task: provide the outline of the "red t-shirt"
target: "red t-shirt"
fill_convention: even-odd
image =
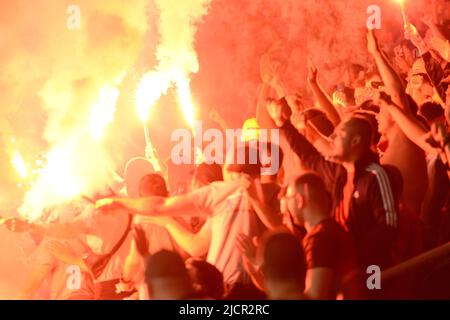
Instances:
[[[335,273],[335,279],[336,293],[340,290],[345,292],[346,288],[349,287],[349,279],[354,279],[359,272],[357,257],[353,244],[349,235],[334,219],[330,217],[320,222],[309,231],[303,240],[303,244],[307,266],[308,269],[319,268],[331,268]]]

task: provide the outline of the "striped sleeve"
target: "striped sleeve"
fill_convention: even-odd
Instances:
[[[386,172],[380,165],[373,163],[366,168],[366,170],[376,176],[377,181],[381,196],[383,206],[385,213],[386,225],[396,228],[398,222],[398,218],[396,210],[396,206],[390,181]]]

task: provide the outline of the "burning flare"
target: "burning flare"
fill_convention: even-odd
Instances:
[[[93,105],[91,109],[90,130],[91,136],[94,140],[98,141],[102,138],[104,131],[108,124],[113,121],[117,100],[119,96],[119,91],[116,87],[112,86],[105,86],[100,92],[99,98],[97,102]]]
[[[28,177],[29,173],[28,167],[22,156],[22,154],[17,150],[16,149],[13,153],[11,160],[11,163],[20,177],[23,179],[25,179]]]

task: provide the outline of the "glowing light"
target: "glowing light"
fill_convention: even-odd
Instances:
[[[112,122],[114,117],[116,103],[119,96],[119,91],[116,87],[112,86],[105,86],[100,92],[98,100],[91,108],[90,129],[91,136],[94,140],[98,141],[102,138],[104,131],[108,124]]]
[[[409,25],[409,21],[406,15],[405,10],[405,0],[394,0],[400,7],[404,23],[404,28],[405,28]]]
[[[256,118],[248,118],[244,123],[242,129],[242,133],[241,140],[245,142],[248,142],[254,140],[258,140],[259,138],[259,130],[260,128]]]
[[[180,77],[177,82],[177,86],[178,96],[179,102],[184,115],[187,122],[192,131],[195,132],[194,128],[195,124],[195,111],[192,99],[189,81],[186,77]]]
[[[26,179],[28,177],[28,173],[29,174],[27,165],[19,151],[16,150],[13,154],[12,157],[11,162],[13,166],[19,175],[22,179]]]
[[[165,94],[171,85],[171,75],[167,72],[162,72],[152,71],[145,74],[144,75],[137,89],[135,98],[136,100],[138,114],[141,121],[144,122],[147,120],[150,110],[163,94]]]
[[[49,152],[47,156],[47,162],[44,168],[39,171],[39,177],[31,190],[26,195],[24,204],[20,210],[21,215],[31,220],[35,220],[41,215],[43,210],[47,207],[68,200],[81,193],[83,185],[79,177],[73,173],[73,167],[74,161],[71,148],[68,146],[61,146]]]

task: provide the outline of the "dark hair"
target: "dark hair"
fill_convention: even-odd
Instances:
[[[315,108],[310,108],[303,111],[304,119],[305,117],[305,122],[310,121],[319,132],[324,135],[328,137],[333,133],[334,129],[334,127],[332,123],[328,118],[325,112],[319,109]]]
[[[228,152],[226,158],[226,166],[229,172],[236,172],[243,173],[251,175],[260,175],[261,171],[261,163],[259,157],[259,151],[255,147],[250,147],[248,142],[243,146],[238,146],[236,143],[233,150]],[[256,155],[256,159],[252,159],[252,155]],[[244,159],[240,159],[240,156],[244,156]]]
[[[298,284],[304,288],[305,278],[307,269],[303,249],[300,243],[291,233],[284,232],[275,233],[269,234],[263,243],[263,266],[262,268],[265,278],[272,281],[289,282],[295,281]]]
[[[313,172],[308,172],[297,177],[294,181],[294,185],[297,191],[303,190],[303,186],[306,185],[308,189],[308,195],[311,201],[314,201],[315,204],[325,207],[327,210],[331,209],[331,196],[327,189],[327,188],[322,178],[317,174]]]
[[[376,118],[375,112],[363,110],[357,110],[352,114],[358,117],[361,117],[365,119],[371,124],[372,130],[372,146],[377,146],[381,138],[381,134],[378,131],[378,122]]]
[[[141,178],[139,185],[139,194],[146,196],[157,196],[166,197],[168,196],[168,192],[165,180],[161,175],[154,173],[148,174]]]
[[[419,113],[424,117],[425,117],[428,122],[428,123],[432,123],[435,120],[439,118],[444,116],[444,111],[442,107],[438,104],[434,102],[425,102],[425,103],[421,105],[419,109]]]
[[[223,177],[222,168],[219,164],[214,163],[210,164],[205,163],[201,163],[195,170],[195,179],[199,182],[204,185],[207,185],[213,182],[219,181],[223,181]]]
[[[181,257],[177,253],[170,251],[166,250],[162,250],[150,256],[147,260],[145,273],[145,277],[147,284],[153,279],[157,278],[176,279],[176,278],[181,279],[188,280],[189,278],[185,265]]]
[[[349,126],[352,133],[361,137],[361,145],[364,150],[368,150],[371,148],[373,139],[373,131],[372,126],[368,120],[363,116],[357,114],[353,114],[347,121],[346,125]]]
[[[206,261],[193,259],[188,264],[188,270],[192,280],[193,284],[198,286],[200,290],[200,294],[204,295],[207,297],[215,299],[221,299],[224,294],[224,289],[223,276],[221,272],[214,266]]]
[[[368,100],[359,105],[359,109],[364,111],[368,111],[376,113],[379,113],[380,111],[380,107],[371,100]]]
[[[261,155],[260,144],[257,140],[252,142],[246,142],[244,146],[235,146],[234,153],[232,154],[233,158],[231,158],[231,153],[227,154],[227,167],[229,171],[234,172],[238,172],[245,173],[251,175],[260,175],[264,164]],[[283,161],[284,155],[279,145],[271,142],[264,142],[267,147],[265,157],[267,154],[272,160],[272,155],[271,153],[273,149],[277,150],[278,156],[278,169],[281,168]],[[239,159],[238,155],[245,155],[245,159]],[[256,159],[253,159],[251,155],[256,155]],[[244,163],[240,162],[237,160],[243,160]]]

